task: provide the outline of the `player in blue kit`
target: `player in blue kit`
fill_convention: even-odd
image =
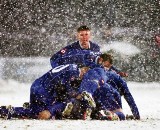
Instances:
[[[90,41],[91,36],[91,32],[90,28],[84,25],[82,26],[80,26],[77,30],[77,35],[78,41],[73,43],[72,44],[65,47],[56,53],[51,57],[50,61],[52,68],[53,68],[60,65],[70,64],[74,64],[93,67],[94,64],[100,61],[97,60],[99,60],[98,56],[101,54],[99,45]],[[115,71],[121,75],[123,77],[129,76],[126,73],[122,72],[113,66],[111,66],[111,69]]]
[[[30,102],[29,108],[17,107],[12,107],[8,109],[4,107],[1,107],[0,112],[0,117],[7,118],[9,118],[8,119],[13,117],[17,118],[21,118],[48,119],[55,117],[56,119],[56,114],[58,113],[62,113],[67,103],[67,100],[71,98],[69,97],[74,97],[74,92],[76,88],[79,84],[79,82],[78,81],[82,79],[83,75],[87,72],[89,68],[88,67],[84,67],[80,68],[76,65],[72,64],[67,64],[69,65],[65,65],[59,66],[49,71],[41,77],[34,81],[31,87],[30,92]]]
[[[140,119],[140,115],[136,104],[132,95],[129,90],[129,89],[125,80],[120,76],[114,72],[112,71],[110,71],[106,68],[109,68],[112,64],[113,60],[111,56],[107,54],[105,54],[101,57],[104,59],[105,59],[105,62],[104,60],[102,64],[106,69],[106,74],[107,78],[106,83],[107,83],[113,87],[113,88],[117,90],[121,96],[125,96],[124,97],[131,109],[132,113],[134,117],[134,119]],[[122,108],[122,105],[121,100],[117,100],[117,101],[121,108]]]
[[[102,54],[101,57],[100,65],[97,67],[89,70],[85,75],[83,79],[79,89],[79,93],[86,91],[90,97],[92,97],[93,100],[89,100],[94,104],[96,104],[96,113],[92,114],[92,118],[98,119],[100,114],[99,111],[104,110],[109,110],[117,114],[122,121],[123,119],[124,121],[125,117],[123,113],[122,108],[121,96],[125,96],[124,97],[129,105],[133,114],[135,120],[136,119],[140,119],[140,117],[138,109],[133,97],[130,92],[126,83],[124,79],[120,78],[122,77],[110,70],[111,65],[112,67],[113,60],[111,55],[107,54]],[[100,116],[100,118],[104,118],[104,116]],[[97,115],[98,112],[98,117]]]
[[[85,75],[83,79],[79,89],[79,93],[85,91],[90,94],[90,98],[91,97],[94,99],[90,101],[96,104],[96,109],[95,107],[94,114],[96,110],[96,115],[98,111],[98,116],[98,117],[95,118],[95,115],[94,118],[92,113],[92,118],[95,119],[103,119],[107,116],[99,116],[99,112],[103,110],[106,111],[104,110],[110,111],[114,113],[118,113],[116,114],[119,115],[120,120],[124,120],[125,118],[124,114],[122,112],[122,110],[120,104],[117,103],[121,101],[120,95],[117,91],[108,84],[106,83],[108,79],[108,78],[106,75],[106,70],[102,67],[95,67],[97,68],[90,69]],[[122,114],[123,116],[122,118]]]
[[[140,119],[140,115],[136,104],[132,95],[129,90],[129,89],[125,80],[120,77],[122,76],[120,76],[115,73],[111,71],[106,71],[106,74],[108,77],[107,83],[111,85],[113,87],[119,92],[121,96],[125,96],[124,97],[131,109],[132,113],[134,117],[134,119]],[[120,100],[118,103],[121,107],[122,109],[122,104]]]
[[[111,63],[110,63],[112,60],[109,54],[103,54],[102,58],[103,58],[101,65],[103,65],[101,67],[97,67],[89,70],[85,75],[83,79],[79,89],[79,93],[85,91],[90,94],[90,98],[91,97],[94,99],[89,101],[94,102],[92,103],[96,104],[96,111],[95,109],[92,115],[93,120],[94,119],[99,119],[99,116],[102,113],[99,113],[102,110],[107,110],[111,111],[115,113],[119,116],[120,120],[124,120],[125,118],[124,113],[123,115],[122,107],[121,96],[123,95],[130,107],[134,117],[134,119],[140,119],[140,117],[138,109],[133,97],[130,92],[126,83],[119,75],[112,71],[109,71],[105,68],[108,68]],[[104,117],[104,115],[100,117],[102,120]],[[98,112],[98,116],[97,115]]]
[[[109,71],[113,71],[120,75],[122,77],[126,77],[129,75],[127,73],[123,72],[115,67],[113,65],[113,56],[109,54],[105,53],[104,53],[99,56],[100,58],[98,62],[100,64],[101,64],[103,63],[103,59],[106,59],[105,65],[105,69]]]
[[[54,60],[58,59],[62,57],[63,57],[63,54],[64,56],[66,52],[70,52],[70,48],[72,50],[76,49],[79,50],[90,50],[94,52],[100,52],[100,48],[98,44],[94,43],[91,41],[90,40],[91,36],[91,32],[90,28],[84,25],[82,26],[80,26],[77,30],[77,39],[79,40],[65,47],[53,55],[50,60],[52,68],[53,67],[55,66],[52,66],[52,62],[54,62]]]
[[[100,66],[98,65],[102,63],[102,60],[104,55],[108,55],[109,57],[109,54],[97,52],[94,52],[90,50],[81,50],[75,49],[71,49],[67,51],[66,51],[63,56],[60,57],[52,61],[52,63],[51,63],[53,68],[59,66],[59,65],[72,64],[77,64],[79,66],[90,66],[88,67],[93,68],[98,66]],[[115,67],[111,64],[108,67],[109,71],[114,71],[120,75],[120,76],[124,77],[128,76],[127,73],[125,73],[121,71]],[[110,62],[112,62],[111,60]]]

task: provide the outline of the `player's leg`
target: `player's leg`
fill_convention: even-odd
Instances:
[[[105,86],[104,86],[100,88],[95,91],[94,95],[93,95],[97,106],[95,110],[93,111],[92,116],[93,119],[108,120],[118,120],[119,118],[119,116],[114,112],[121,112],[123,111],[119,111],[117,110],[122,110],[120,106],[116,100],[115,101],[114,91],[111,91],[113,90],[109,88],[111,87]],[[120,116],[120,120],[124,118],[121,118],[123,116],[119,114],[121,113],[118,113]],[[115,96],[119,96],[118,98],[120,98],[120,97],[120,93],[119,95],[116,93],[117,95]]]
[[[39,111],[38,119],[46,120],[51,119],[62,119],[62,113],[65,108],[66,104],[67,103],[59,102],[55,102],[53,105],[49,106],[46,107],[46,109],[40,112]]]
[[[0,109],[0,117],[6,119],[10,119],[14,118],[23,119],[34,118],[35,117],[31,109],[20,107],[5,106],[1,106]]]
[[[88,81],[83,81],[83,82],[80,87],[79,90],[79,96],[78,94],[77,99],[81,99],[82,101],[82,99],[88,101],[88,104],[92,107],[94,107],[92,108],[96,107],[96,104],[94,100],[93,95],[97,88],[99,88],[99,87],[98,83],[94,80],[86,80]]]

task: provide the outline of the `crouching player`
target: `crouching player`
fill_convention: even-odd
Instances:
[[[96,108],[94,108],[92,113],[91,116],[92,119],[109,119],[108,116],[109,115],[103,115],[106,114],[102,112],[106,111],[104,112],[109,111],[115,115],[117,115],[121,121],[125,119],[124,113],[123,115],[122,109],[119,103],[117,102],[121,102],[120,94],[108,84],[105,82],[109,79],[108,78],[106,75],[106,70],[102,67],[95,67],[97,68],[90,69],[85,75],[80,86],[79,90],[80,94],[82,91],[87,91],[85,92],[90,94],[91,98],[92,96],[96,105]],[[110,116],[112,117],[111,114]]]
[[[138,108],[130,91],[125,80],[120,76],[116,73],[107,69],[108,67],[112,65],[113,61],[113,60],[112,56],[107,54],[103,54],[102,58],[103,60],[102,59],[102,64],[106,69],[106,75],[108,78],[107,77],[107,82],[105,83],[107,83],[113,87],[113,88],[117,90],[122,97],[123,95],[128,104],[131,109],[133,115],[133,119],[140,119],[140,115],[138,109]],[[122,104],[120,101],[119,104],[121,107],[122,109]]]

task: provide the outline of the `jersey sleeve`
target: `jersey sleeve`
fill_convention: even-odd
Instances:
[[[131,94],[126,82],[119,76],[118,75],[120,83],[119,85],[120,87],[121,95],[122,93],[124,97],[131,109],[133,116],[134,114],[135,119],[140,119],[140,115],[138,109],[138,108],[132,95],[133,94]]]

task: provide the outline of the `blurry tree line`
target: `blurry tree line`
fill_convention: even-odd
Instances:
[[[137,46],[142,49],[142,53],[129,58],[129,65],[125,66],[123,61],[115,62],[116,65],[125,70],[128,70],[131,75],[128,79],[130,80],[143,81],[141,78],[135,80],[135,75],[141,72],[140,69],[146,74],[138,74],[146,80],[160,80],[156,75],[159,75],[159,57],[155,60],[151,55],[152,51],[155,49],[153,45],[155,41],[153,38],[156,33],[159,33],[160,13],[160,4],[159,0],[93,0],[89,1],[85,0],[21,0],[2,0],[0,6],[0,40],[1,38],[0,47],[0,57],[19,57],[42,56],[50,56],[64,46],[70,43],[76,39],[74,34],[76,30],[80,25],[85,24],[91,27],[95,39],[100,41],[99,45],[100,44],[107,44],[106,35],[105,31],[112,28],[116,27],[123,28],[133,28],[135,27],[141,30],[140,34],[129,38],[133,44]],[[114,40],[121,40],[125,35],[121,36],[115,36],[111,38]],[[138,72],[137,70],[136,74],[133,70],[139,66]],[[148,66],[151,66],[151,68],[144,68]]]

